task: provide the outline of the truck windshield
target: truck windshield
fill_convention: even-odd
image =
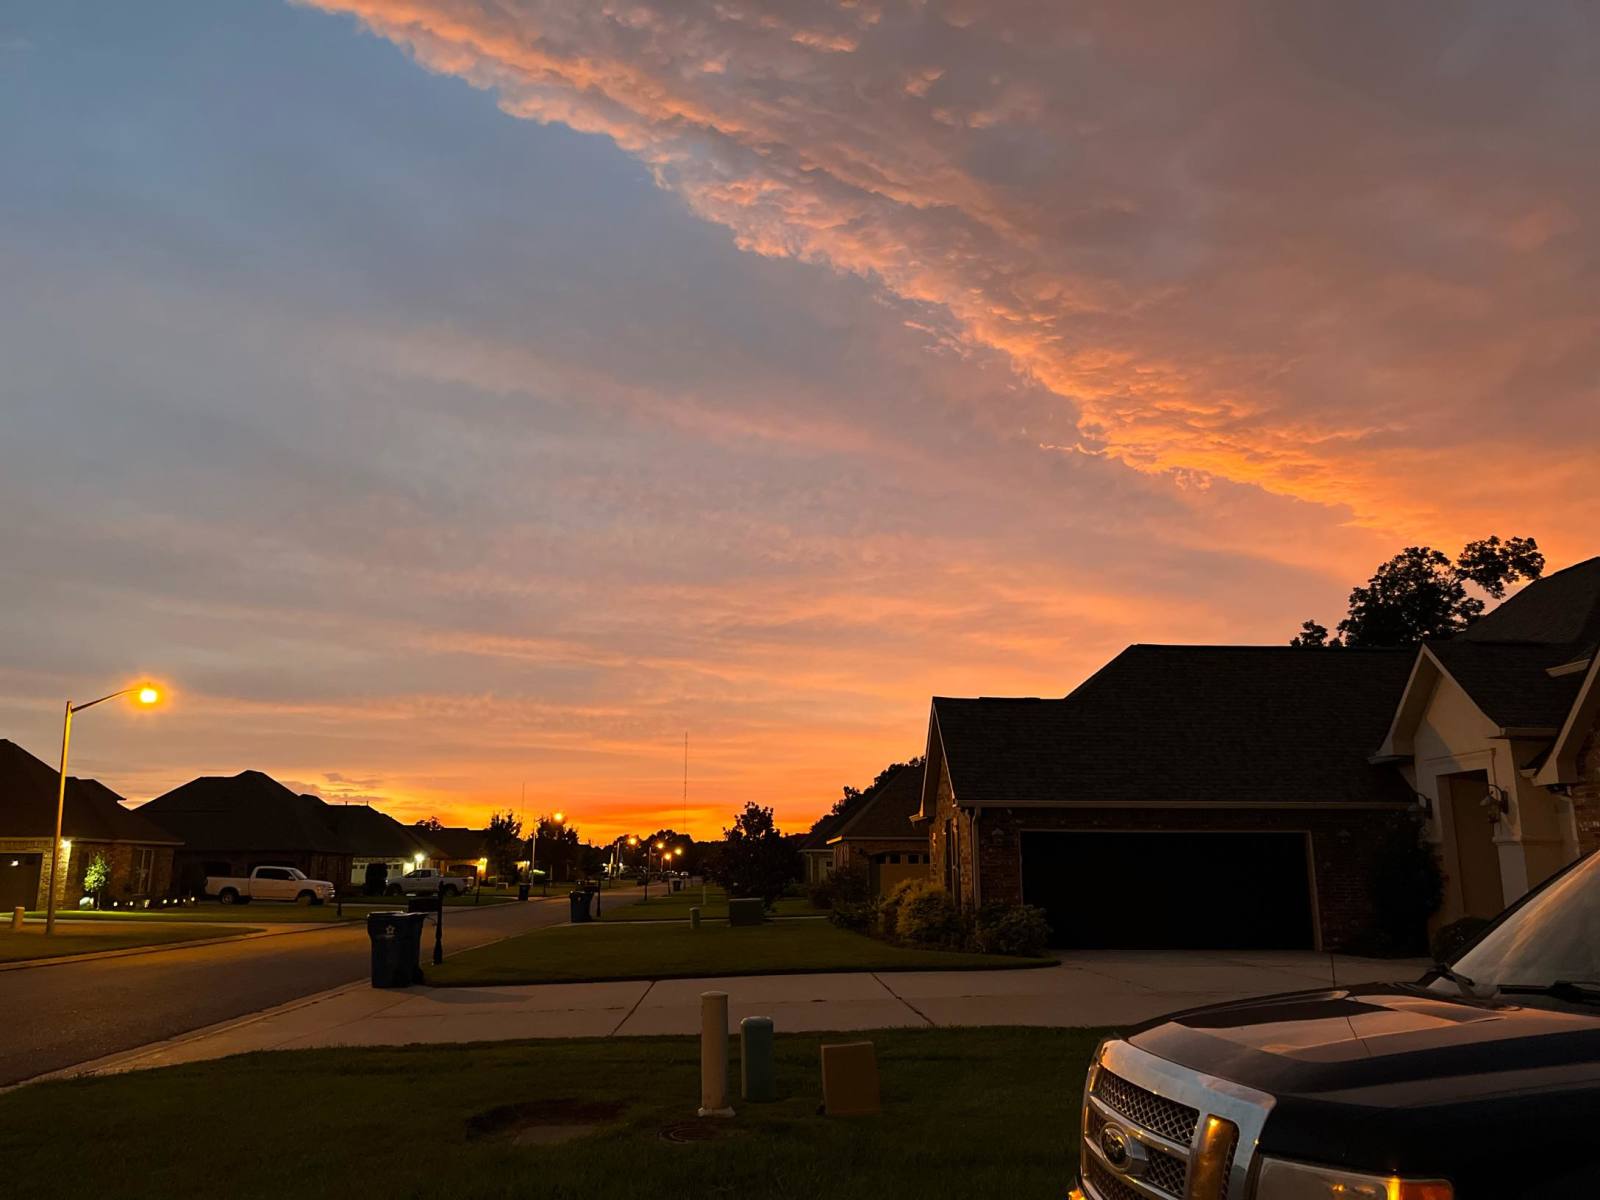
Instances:
[[[1594,985],[1600,981],[1600,855],[1595,855],[1554,881],[1515,910],[1451,966],[1455,976],[1471,983],[1462,985],[1485,997],[1501,987],[1509,989],[1547,988],[1556,983]],[[1453,988],[1455,983],[1441,978],[1431,986]]]

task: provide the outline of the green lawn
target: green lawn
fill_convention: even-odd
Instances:
[[[637,903],[606,906],[604,893],[600,920],[609,922],[647,920],[688,920],[690,907],[701,907],[705,919],[726,919],[728,895],[724,889],[713,887],[705,889],[705,898],[702,902],[702,888],[695,885],[677,893],[660,891],[657,884],[651,884],[649,899]],[[824,912],[813,907],[805,897],[784,897],[777,900],[774,916],[822,916]]]
[[[428,983],[442,987],[626,979],[652,979],[751,974],[948,969],[987,969],[1054,965],[1054,961],[903,948],[838,928],[825,921],[780,921],[753,927],[735,927],[722,923],[693,928],[685,924],[595,924],[557,927],[536,931],[456,955],[441,966],[428,968]]]
[[[693,1118],[698,1096],[698,1042],[687,1038],[641,1038],[275,1052],[118,1076],[34,1085],[0,1096],[0,1150],[9,1195],[163,1199],[194,1194],[199,1177],[218,1181],[231,1200],[280,1199],[289,1180],[307,1195],[504,1198],[538,1196],[543,1200],[622,1200],[644,1194],[739,1200],[971,1200],[975,1197],[1062,1198],[1074,1178],[1081,1082],[1100,1031],[1045,1029],[931,1029],[778,1036],[778,1101],[760,1106],[732,1100],[738,1116],[709,1125]],[[820,1044],[867,1038],[877,1047],[885,1112],[879,1117],[846,1119],[818,1117]],[[471,1119],[501,1107],[531,1102],[536,1120],[585,1120],[595,1131],[557,1145],[519,1144],[506,1132],[474,1135]],[[714,1130],[715,1140],[682,1144],[662,1135],[681,1123]],[[93,1153],[82,1153],[86,1120],[92,1124]],[[737,1045],[730,1054],[730,1077],[738,1089]]]
[[[222,936],[232,937],[260,931],[253,928],[233,928],[222,930],[193,925],[150,926],[121,929],[90,925],[85,922],[58,922],[56,935],[46,937],[42,926],[28,925],[22,933],[0,932],[0,962],[12,962],[207,939]]]

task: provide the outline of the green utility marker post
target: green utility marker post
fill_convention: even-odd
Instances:
[[[770,1017],[751,1016],[740,1021],[741,1067],[741,1093],[746,1102],[770,1102],[776,1099],[774,1057],[774,1023]]]
[[[689,913],[691,928],[698,929],[701,924],[701,908],[697,906],[690,908]]]

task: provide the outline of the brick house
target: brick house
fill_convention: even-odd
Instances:
[[[874,893],[881,895],[906,878],[926,878],[929,872],[929,851],[927,827],[914,821],[920,812],[924,770],[921,763],[901,765],[875,789],[832,821],[822,836],[826,848],[831,854],[830,870],[858,867],[868,874]]]
[[[296,867],[310,878],[326,880],[342,887],[350,880],[355,853],[350,841],[337,830],[328,805],[315,796],[300,795],[259,771],[246,771],[231,777],[200,777],[146,803],[138,812],[182,842],[174,866],[177,889],[183,894],[198,894],[207,875],[247,875],[259,865]]]
[[[327,804],[319,800],[324,820],[349,848],[352,856],[348,878],[333,881],[342,889],[365,889],[370,881],[381,891],[391,881],[420,866],[439,866],[442,853],[422,829],[405,826],[380,810],[365,804]]]
[[[1048,909],[1059,940],[1071,945],[1360,947],[1382,930],[1375,901],[1382,858],[1418,828],[1443,867],[1446,895],[1434,925],[1466,915],[1491,916],[1600,841],[1600,558],[1591,559],[1530,584],[1457,637],[1406,650],[1307,650],[1273,647],[1132,646],[1064,699],[934,699],[930,718],[926,775],[918,818],[929,830],[934,873],[966,904],[1025,900]]]
[[[122,798],[98,781],[69,778],[62,817],[62,853],[56,879],[57,908],[74,908],[84,895],[84,874],[97,857],[104,856],[110,873],[102,896],[107,903],[138,904],[168,894],[178,839],[122,804]],[[59,781],[59,771],[8,740],[0,739],[0,910],[8,912],[17,905],[30,909],[44,909],[47,903]]]
[[[469,875],[476,880],[487,878],[490,869],[488,830],[465,827],[443,827],[436,829],[414,827],[412,832],[435,848],[438,856],[437,865],[449,874]]]

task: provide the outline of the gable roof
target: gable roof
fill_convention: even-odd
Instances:
[[[367,857],[411,860],[418,852],[428,859],[440,857],[440,851],[425,837],[425,831],[408,828],[380,810],[363,804],[326,804],[325,815],[330,826],[348,844],[354,854]]]
[[[1587,663],[1600,647],[1600,557],[1594,557],[1533,582],[1454,638],[1427,642],[1379,752],[1408,754],[1413,732],[1441,671],[1453,680],[1487,718],[1507,733],[1551,737],[1568,726],[1586,679],[1580,669],[1551,674],[1552,669]]]
[[[59,772],[12,741],[0,738],[0,837],[53,837],[59,784]],[[68,778],[62,818],[62,836],[78,840],[176,845],[180,840],[133,810],[122,807],[122,797],[94,779]]]
[[[487,829],[473,829],[466,827],[444,827],[437,829],[413,828],[412,833],[431,844],[440,852],[437,856],[445,859],[461,861],[482,859],[487,856]]]
[[[963,806],[1067,803],[1254,804],[1408,802],[1411,795],[1396,772],[1371,765],[1367,757],[1382,738],[1408,677],[1414,653],[1406,650],[1310,650],[1283,647],[1132,645],[1064,699],[933,699],[928,761],[942,756],[957,802]]]
[[[144,804],[139,811],[196,851],[306,852],[340,854],[354,853],[349,842],[335,830],[327,815],[330,807],[316,797],[299,795],[260,771],[245,771],[231,777],[200,777]]]
[[[898,769],[876,790],[852,811],[842,815],[827,838],[828,842],[844,840],[858,840],[909,839],[926,842],[926,830],[912,824],[912,820],[920,810],[925,766],[905,764]]]

